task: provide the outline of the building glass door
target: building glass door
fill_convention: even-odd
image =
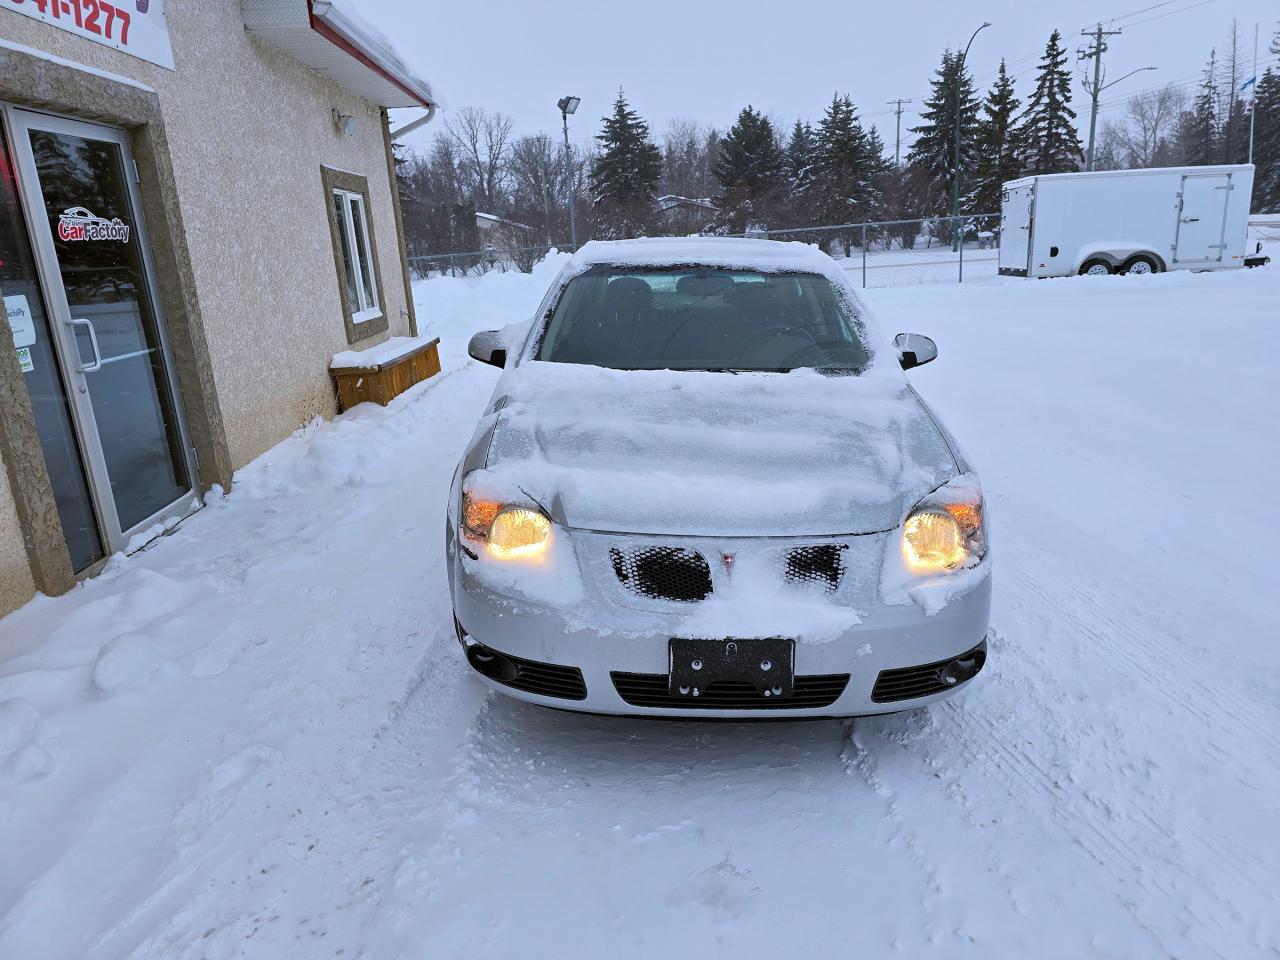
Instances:
[[[32,410],[66,545],[75,571],[85,569],[106,556],[74,423],[71,400],[59,367],[52,325],[45,305],[20,201],[13,157],[0,124],[0,290]]]
[[[50,318],[52,344],[58,349],[99,523],[110,552],[124,549],[132,535],[166,518],[186,513],[194,498],[191,450],[171,374],[172,367],[158,305],[127,138],[123,130],[25,111],[10,110],[11,138]]]

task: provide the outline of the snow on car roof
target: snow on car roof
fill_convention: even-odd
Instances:
[[[810,244],[757,239],[694,236],[681,238],[645,238],[616,241],[589,241],[576,253],[568,267],[570,271],[596,265],[655,266],[683,264],[693,264],[774,272],[796,270],[830,275],[835,263],[816,247]]]

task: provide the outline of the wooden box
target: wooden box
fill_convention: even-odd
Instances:
[[[369,352],[374,355],[367,364],[336,366],[329,369],[338,393],[340,411],[345,411],[362,402],[370,401],[385,406],[395,397],[441,371],[438,349],[439,338],[435,338],[389,358],[375,350]]]

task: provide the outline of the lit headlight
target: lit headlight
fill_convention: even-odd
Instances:
[[[940,573],[972,565],[982,559],[986,550],[986,541],[981,491],[974,476],[965,474],[944,485],[918,503],[908,515],[903,528],[902,550],[908,569],[919,574]]]
[[[500,558],[532,557],[544,553],[550,541],[551,533],[551,522],[542,514],[530,509],[518,507],[508,507],[499,512],[490,529],[488,543],[489,551]]]
[[[549,547],[552,534],[551,522],[541,513],[531,508],[475,498],[464,492],[462,507],[462,532],[471,541],[485,545],[491,556],[500,559],[533,559],[542,556]]]

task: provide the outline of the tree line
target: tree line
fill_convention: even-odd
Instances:
[[[1244,52],[1234,20],[1220,54],[1218,48],[1211,49],[1203,71],[1194,85],[1170,83],[1132,96],[1123,101],[1120,117],[1102,122],[1096,166],[1100,169],[1243,163],[1248,162],[1250,127],[1253,122],[1253,160],[1256,167],[1251,211],[1261,213],[1280,213],[1280,63],[1280,30],[1267,47],[1266,68],[1254,76],[1252,57]]]
[[[564,242],[569,236],[567,198],[573,196],[579,240],[697,232],[741,233],[750,230],[944,217],[951,212],[957,167],[956,122],[959,126],[960,213],[999,213],[1002,184],[1019,176],[1078,171],[1085,163],[1068,59],[1059,30],[1049,37],[1024,99],[1003,61],[983,97],[959,52],[944,50],[903,163],[895,163],[876,125],[864,123],[850,95],[836,92],[816,122],[797,120],[783,129],[764,111],[748,104],[725,132],[686,120],[673,121],[658,139],[620,91],[590,144],[564,143],[550,134],[514,137],[510,117],[476,108],[457,110],[424,153],[397,152],[397,167],[410,255],[479,250],[486,241],[477,222],[499,223],[504,244],[536,246]],[[1245,162],[1250,111],[1255,111],[1255,211],[1280,213],[1280,66],[1268,66],[1248,100],[1240,86],[1250,87],[1234,24],[1223,57],[1212,51],[1199,90],[1190,98],[1173,84],[1130,98],[1121,117],[1103,122],[1094,157],[1098,169]],[[919,231],[909,226],[899,239],[909,246]],[[1280,32],[1270,48],[1280,54]]]

